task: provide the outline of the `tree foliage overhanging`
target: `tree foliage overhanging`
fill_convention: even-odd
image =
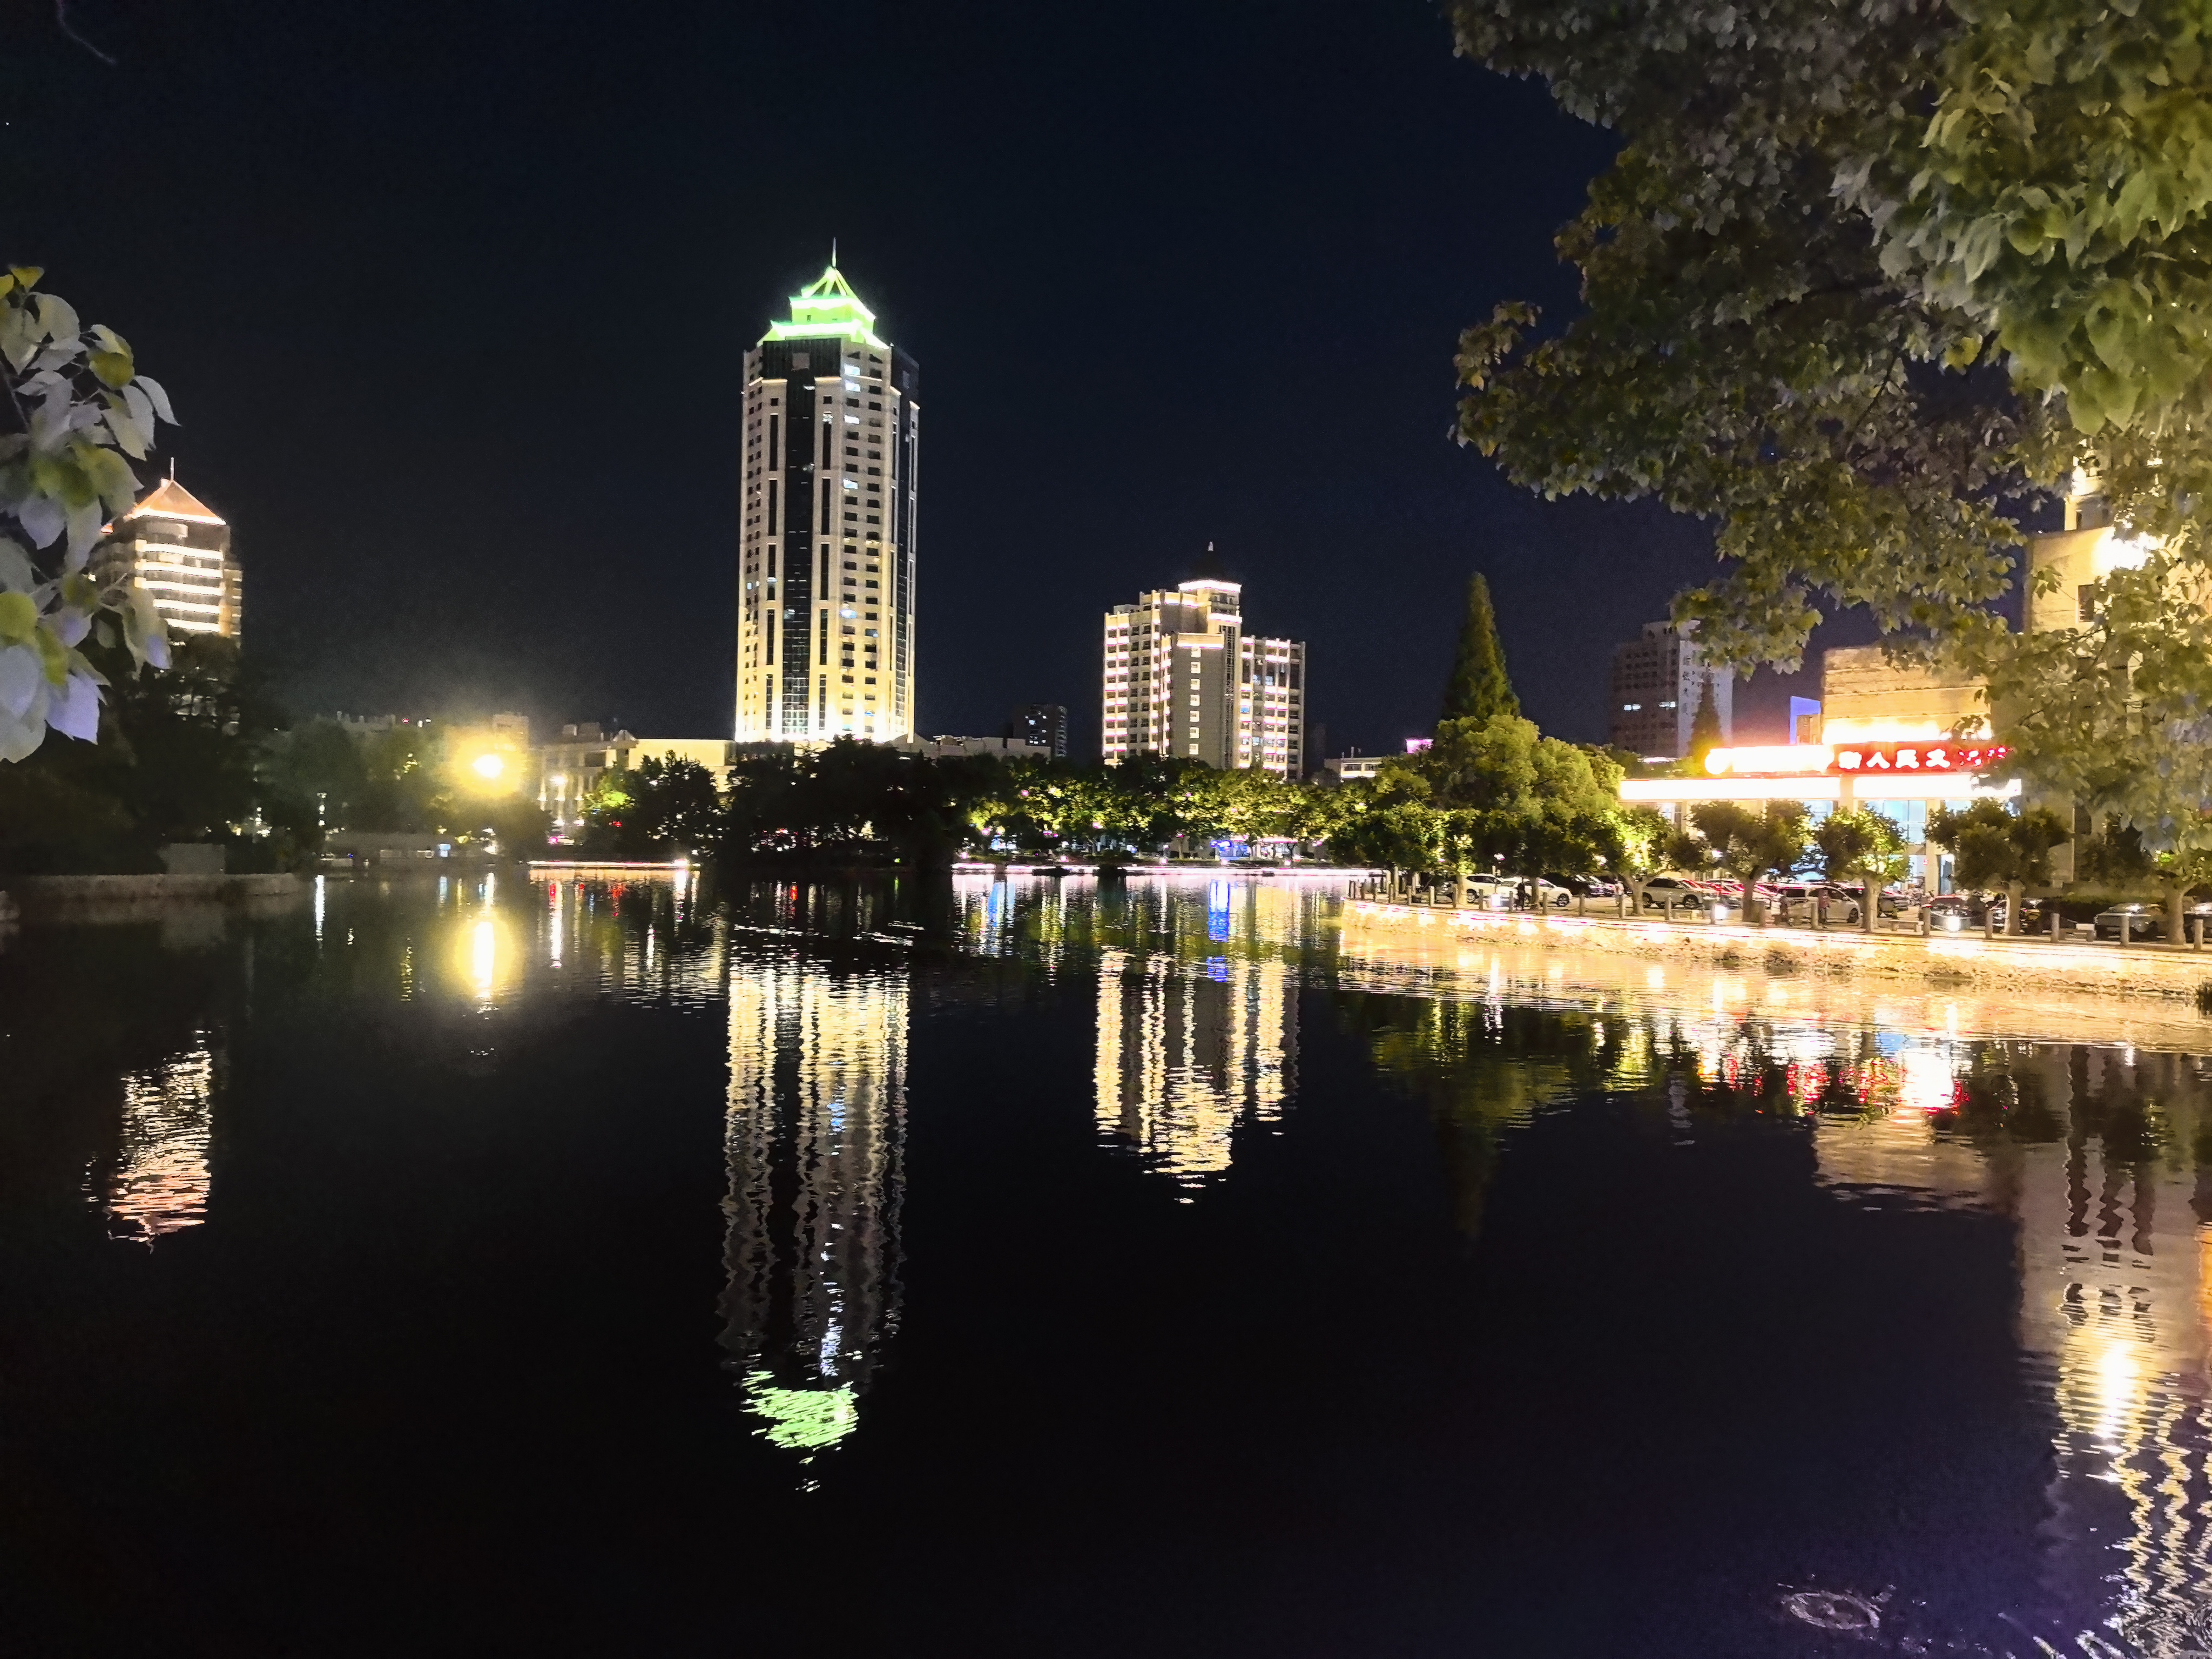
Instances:
[[[1725,574],[1677,601],[1717,665],[1798,665],[1814,623],[1838,607],[1866,606],[1900,655],[1941,654],[1987,677],[1994,716],[2030,781],[2133,823],[2156,846],[2203,841],[2212,790],[2212,655],[2205,646],[2212,432],[2212,10],[2187,0],[1456,0],[1452,13],[1461,51],[1502,72],[1543,77],[1566,110],[1617,131],[1623,146],[1558,243],[1582,274],[1583,313],[1540,340],[1533,307],[1510,302],[1462,339],[1462,436],[1541,492],[1652,498],[1715,520]],[[2118,524],[2149,550],[2142,565],[2106,577],[2079,628],[2011,635],[1996,612],[2019,566],[2021,514],[2079,472],[2097,480]]]

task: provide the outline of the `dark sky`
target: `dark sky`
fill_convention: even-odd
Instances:
[[[330,0],[74,0],[70,17],[118,65],[105,68],[30,0],[0,21],[2,253],[125,333],[176,401],[179,477],[232,522],[247,574],[248,636],[300,708],[436,714],[519,706],[539,719],[615,718],[643,734],[714,735],[729,726],[742,355],[839,238],[843,270],[923,372],[918,656],[922,730],[995,732],[1015,702],[1067,702],[1079,747],[1096,749],[1098,613],[1188,574],[1209,538],[1247,590],[1247,626],[1310,641],[1311,707],[1337,750],[1389,745],[1433,721],[1468,572],[1488,572],[1523,703],[1548,731],[1602,738],[1608,650],[1711,566],[1702,527],[1639,508],[1533,501],[1450,441],[1455,333],[1506,296],[1572,305],[1550,240],[1610,151],[1606,136],[1556,114],[1543,93],[1455,59],[1443,24],[1421,0],[1129,0],[1105,8],[973,0],[835,6],[334,3]]]

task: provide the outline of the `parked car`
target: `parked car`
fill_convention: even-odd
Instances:
[[[2024,897],[2022,903],[2021,929],[2023,933],[2039,932],[2045,921],[2045,910],[2042,900]],[[1995,933],[2005,932],[2009,906],[2008,897],[1999,896],[1992,899],[1986,907],[1985,915],[1988,925]]]
[[[1538,878],[1533,884],[1525,879],[1515,884],[1514,890],[1516,907],[1556,908],[1564,909],[1571,905],[1575,895],[1567,889],[1545,878]]]
[[[1644,908],[1657,910],[1673,907],[1704,908],[1711,905],[1718,896],[1710,886],[1676,876],[1660,876],[1648,882],[1644,888],[1643,903]]]
[[[1979,928],[1981,921],[1979,903],[1974,896],[1960,893],[1936,895],[1927,901],[1925,908],[1929,932],[1960,932]]]
[[[2092,923],[2097,939],[2120,939],[2124,926],[2130,941],[2167,939],[2167,913],[2165,907],[2145,902],[2118,905],[2097,915]],[[2212,902],[2194,902],[2184,908],[2182,940],[2186,943],[2193,926],[2201,926],[2205,935],[2212,938]]]
[[[1574,895],[1593,898],[1613,899],[1623,890],[1620,883],[1597,877],[1564,876],[1553,874],[1543,878]]]
[[[1856,926],[1863,915],[1858,894],[1833,883],[1787,883],[1780,886],[1774,901],[1784,921],[1811,923],[1818,918],[1821,903],[1826,903],[1826,921],[1832,926]]]

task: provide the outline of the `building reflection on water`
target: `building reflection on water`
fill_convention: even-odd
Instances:
[[[2212,1090],[2199,1059],[2119,1048],[1959,1042],[1941,1036],[1735,1030],[1716,1022],[1693,1032],[1686,1051],[1703,1079],[1748,1081],[1759,1057],[1779,1062],[1790,1095],[1812,1113],[1819,1179],[1847,1202],[1978,1207],[2008,1218],[2016,1228],[2020,1340],[2036,1389],[2048,1394],[2054,1427],[2042,1571],[2051,1613],[2014,1620],[2044,1651],[2172,1659],[2212,1651]]]
[[[1231,1165],[1233,1133],[1243,1123],[1273,1124],[1281,1115],[1296,1055],[1296,1004],[1290,972],[1283,963],[1218,957],[1195,965],[1158,956],[1142,958],[1110,948],[1101,954],[1098,970],[1096,1081],[1097,1115],[1101,1133],[1137,1150],[1147,1164],[1185,1185],[1195,1185]]]
[[[210,1182],[210,1154],[217,1060],[204,1031],[189,1048],[155,1065],[123,1073],[120,1133],[115,1153],[88,1172],[87,1192],[113,1236],[150,1243],[162,1236],[200,1224],[205,1220]]]
[[[898,1215],[902,1180],[908,989],[905,970],[836,972],[793,954],[750,957],[732,967],[728,979],[730,1076],[726,1136],[728,1176],[723,1344],[771,1443],[810,1454],[841,1441],[856,1427],[859,1399],[900,1317]]]

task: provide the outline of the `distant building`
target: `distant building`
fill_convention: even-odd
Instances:
[[[1065,759],[1067,755],[1067,711],[1066,706],[1055,704],[1030,704],[1016,707],[1008,720],[1005,737],[1044,745],[1053,758]]]
[[[1645,623],[1638,639],[1615,647],[1612,667],[1611,743],[1646,759],[1674,760],[1690,753],[1692,730],[1701,696],[1709,684],[1713,693],[1723,743],[1732,738],[1732,675],[1705,669],[1692,640],[1671,623]]]
[[[1821,702],[1793,695],[1790,699],[1790,732],[1788,741],[1791,744],[1817,744],[1821,741],[1823,713]]]
[[[988,756],[1000,758],[1042,760],[1053,758],[1052,751],[1044,743],[1015,736],[998,737],[975,737],[945,735],[915,741],[912,747],[925,757],[935,758]]]
[[[1246,635],[1243,631],[1241,584],[1206,577],[1142,595],[1137,604],[1118,605],[1104,616],[1102,757],[1108,765],[1147,752],[1198,759],[1218,768],[1262,769],[1289,779],[1303,776],[1306,647],[1301,641]]]
[[[733,734],[739,742],[825,743],[842,735],[889,742],[914,732],[915,516],[918,369],[912,358],[877,336],[873,317],[834,264],[792,299],[790,318],[775,323],[746,357],[738,638]]]
[[[94,562],[96,571],[110,579],[126,572],[133,584],[149,592],[161,618],[178,634],[240,638],[242,624],[242,574],[232,553],[229,526],[171,477],[160,483],[147,497],[111,525]]]
[[[1322,763],[1325,773],[1340,782],[1375,777],[1387,756],[1362,756],[1354,754],[1343,757],[1328,757]]]
[[[597,723],[564,724],[560,739],[538,746],[532,752],[538,805],[550,816],[554,836],[562,837],[582,822],[586,805],[611,771],[635,769],[648,759],[691,760],[708,770],[718,787],[726,786],[736,745],[727,739],[639,738],[623,729],[607,735]]]
[[[1948,668],[1890,662],[1879,646],[1828,649],[1823,655],[1820,703],[1820,741],[1827,744],[1943,738],[1951,734],[1965,722],[1970,732],[1988,732],[1983,682],[1979,678]]]

